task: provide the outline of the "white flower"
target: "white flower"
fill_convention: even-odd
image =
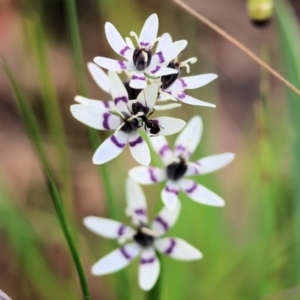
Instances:
[[[102,90],[108,94],[110,94],[110,86],[108,76],[100,67],[93,63],[88,63],[88,68],[93,78],[97,84]],[[113,100],[105,101],[101,101],[94,99],[87,98],[79,95],[77,95],[74,100],[82,104],[88,104],[94,106],[100,107],[100,108],[108,110],[110,112],[117,112]],[[127,91],[129,99],[136,99],[139,94],[140,94],[141,90],[139,89],[134,89],[129,86],[129,81],[124,83],[123,83]],[[154,110],[165,110],[179,107],[182,105],[178,103],[168,103],[170,104],[158,105],[154,105]]]
[[[114,51],[118,54],[124,57],[127,61],[119,60],[115,60],[103,57],[96,57],[94,60],[98,65],[104,68],[115,71],[132,71],[132,77],[129,85],[133,88],[140,89],[145,88],[147,84],[145,75],[151,78],[170,74],[174,74],[178,72],[177,70],[163,66],[164,63],[172,60],[187,46],[187,41],[183,40],[172,43],[162,50],[152,55],[152,47],[156,40],[158,29],[158,18],[156,14],[152,14],[146,21],[142,29],[139,37],[133,32],[130,33],[136,38],[138,45],[134,50],[131,42],[126,43],[116,28],[111,23],[107,22],[105,25],[105,31],[108,42]]]
[[[192,97],[184,93],[186,89],[192,89],[199,88],[209,83],[218,77],[214,74],[204,74],[192,76],[184,77],[180,77],[181,70],[184,66],[189,74],[190,70],[189,63],[195,63],[197,60],[197,58],[193,57],[181,62],[176,58],[168,62],[165,66],[178,70],[178,73],[163,76],[158,80],[156,80],[160,82],[160,101],[169,100],[178,100],[184,103],[199,106],[216,107],[215,105]],[[172,38],[168,33],[164,33],[161,37],[158,43],[156,51],[158,52],[172,44]]]
[[[193,200],[200,203],[213,206],[224,206],[224,200],[210,190],[190,179],[184,178],[193,175],[203,175],[217,170],[224,167],[233,160],[235,155],[232,153],[225,153],[211,156],[200,159],[193,163],[189,162],[189,158],[196,148],[200,140],[202,133],[202,120],[198,115],[191,119],[183,130],[176,139],[174,152],[172,151],[164,137],[156,137],[151,139],[151,143],[154,149],[160,156],[165,166],[165,169],[150,166],[145,168],[141,166],[132,168],[129,172],[129,175],[138,182],[142,184],[151,184],[164,181],[166,180],[166,184],[161,193],[162,200],[168,208],[173,209],[178,205],[178,196],[180,189],[185,193]]]
[[[126,184],[127,202],[128,212],[132,218],[133,228],[130,227],[114,220],[107,219],[91,216],[86,217],[83,221],[84,225],[94,233],[107,238],[118,240],[123,246],[113,251],[94,264],[91,271],[95,275],[103,275],[115,272],[127,266],[135,257],[140,256],[139,275],[139,285],[144,290],[150,290],[154,285],[159,275],[160,269],[160,264],[156,254],[155,250],[176,259],[188,261],[195,260],[202,258],[201,252],[185,241],[179,238],[160,237],[169,229],[174,225],[179,215],[181,208],[179,204],[173,212],[164,207],[149,227],[148,222],[146,200],[143,192],[139,185],[133,180],[128,178]]]
[[[81,122],[89,126],[99,130],[116,130],[114,134],[104,141],[96,151],[93,157],[93,164],[102,164],[118,156],[124,149],[127,143],[129,143],[131,153],[138,163],[145,165],[149,165],[151,159],[148,146],[137,131],[140,127],[145,128],[153,135],[159,134],[168,135],[173,134],[181,130],[185,124],[184,120],[168,117],[159,117],[152,120],[148,120],[147,126],[142,118],[146,118],[144,111],[151,112],[157,98],[158,85],[154,84],[150,85],[141,92],[136,101],[129,101],[127,92],[122,82],[117,74],[113,71],[109,71],[108,76],[115,108],[119,116],[116,116],[100,105],[95,105],[95,101],[84,98],[80,104],[75,104],[71,106],[71,112],[74,117]],[[138,103],[142,110],[133,112],[135,103]],[[156,132],[152,132],[154,127]]]

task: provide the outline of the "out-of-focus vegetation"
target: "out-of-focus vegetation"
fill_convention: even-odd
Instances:
[[[300,300],[300,136],[300,97],[285,88],[251,60],[209,29],[168,1],[151,0],[146,2],[134,0],[76,1],[76,12],[72,0],[24,1],[3,0],[0,4],[0,49],[17,81],[26,105],[33,110],[51,168],[52,178],[63,200],[62,204],[72,236],[84,269],[92,299],[156,299],[140,291],[137,282],[137,260],[121,273],[95,278],[90,273],[90,267],[98,259],[116,247],[115,243],[94,235],[82,227],[81,219],[90,214],[128,221],[125,216],[125,179],[130,168],[136,165],[126,148],[123,154],[103,167],[94,166],[91,161],[94,146],[106,137],[107,133],[91,131],[70,116],[69,108],[76,94],[88,95],[96,99],[108,100],[108,96],[98,89],[84,65],[98,55],[117,58],[109,46],[104,34],[104,23],[109,20],[126,36],[132,30],[139,32],[144,21],[153,11],[158,14],[160,22],[159,33],[170,32],[174,40],[187,39],[189,44],[182,57],[198,56],[198,62],[191,66],[192,74],[216,72],[220,78],[202,89],[190,91],[191,95],[217,105],[216,109],[183,105],[167,114],[187,120],[198,113],[204,120],[203,138],[193,158],[230,151],[237,153],[235,161],[219,172],[199,177],[199,182],[221,195],[226,201],[225,208],[215,208],[196,204],[181,194],[183,208],[179,220],[168,234],[183,238],[200,249],[205,257],[200,261],[185,263],[161,256],[160,299],[251,300]],[[14,299],[26,300],[39,299],[83,299],[76,270],[56,216],[48,184],[43,175],[39,152],[31,144],[27,134],[28,121],[23,119],[6,75],[2,71],[0,79],[0,289]],[[192,7],[202,12],[285,75],[287,79],[300,88],[299,21],[299,4],[281,0],[275,1],[275,15],[270,27],[260,30],[253,28],[247,17],[244,0],[234,4],[231,0],[188,1]],[[151,217],[161,205],[159,185],[143,188],[146,193]],[[152,160],[159,163],[157,157]],[[172,136],[167,140],[174,141]]]

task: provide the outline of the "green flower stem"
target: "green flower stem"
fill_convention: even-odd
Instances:
[[[64,211],[62,199],[56,183],[54,175],[51,168],[42,143],[41,133],[40,133],[38,124],[34,115],[30,107],[27,103],[19,89],[16,81],[4,60],[2,66],[9,80],[17,102],[24,120],[29,137],[39,157],[42,168],[53,202],[60,225],[72,256],[79,278],[83,295],[85,300],[91,300],[90,296],[88,286],[80,259],[71,235],[69,226]]]

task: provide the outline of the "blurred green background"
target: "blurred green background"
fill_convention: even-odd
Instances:
[[[290,91],[227,41],[179,8],[171,1],[106,0],[76,1],[77,19],[72,18],[73,0],[0,0],[0,50],[17,80],[21,93],[34,112],[55,179],[61,194],[76,246],[85,271],[92,299],[153,299],[292,300],[300,299],[300,97]],[[184,105],[166,113],[187,121],[197,113],[204,119],[203,139],[192,159],[229,151],[237,153],[235,161],[219,172],[198,177],[198,181],[226,199],[225,208],[215,208],[196,204],[180,194],[183,209],[179,219],[168,235],[183,238],[198,248],[204,255],[203,260],[187,263],[161,256],[162,272],[159,289],[149,294],[140,291],[137,281],[137,260],[118,275],[95,277],[89,273],[94,262],[116,247],[115,243],[92,234],[82,226],[82,218],[89,215],[115,218],[128,222],[125,216],[125,179],[130,168],[136,165],[127,148],[123,154],[100,169],[91,162],[93,152],[89,136],[95,137],[95,132],[89,133],[87,127],[74,119],[68,110],[76,94],[88,95],[92,98],[106,100],[110,98],[95,85],[85,65],[97,55],[118,58],[108,44],[104,32],[105,21],[111,21],[125,37],[133,30],[139,33],[145,19],[154,11],[158,14],[160,23],[159,34],[169,32],[174,40],[187,39],[189,43],[182,55],[183,60],[195,55],[199,61],[191,66],[192,74],[217,73],[219,78],[208,86],[189,92],[192,96],[217,105],[216,109]],[[0,72],[0,288],[14,299],[27,300],[82,299],[77,273],[61,231],[37,155],[28,138],[26,128],[5,73]],[[300,1],[276,1],[274,19],[270,26],[264,29],[254,28],[248,20],[245,1],[217,0],[188,0],[188,4],[205,15],[248,47],[300,88],[300,34],[299,27]],[[142,187],[146,191],[151,218],[161,204],[159,197],[161,186]],[[108,205],[104,182],[109,178],[115,207]],[[99,132],[100,141],[110,133]],[[78,23],[80,41],[76,33],[76,19]],[[167,139],[172,143],[176,136]],[[160,163],[154,156],[152,161]]]

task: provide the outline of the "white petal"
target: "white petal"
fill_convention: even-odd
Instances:
[[[111,88],[111,92],[115,105],[116,109],[120,112],[125,112],[129,113],[128,108],[128,94],[126,89],[124,85],[119,77],[116,72],[112,71],[108,71],[108,75]]]
[[[165,137],[163,136],[155,136],[157,137],[153,137],[149,138],[150,143],[153,148],[160,156],[165,165],[169,164],[170,162],[174,157],[173,152],[170,147]]]
[[[154,119],[152,119],[158,122],[158,124],[160,127],[159,135],[163,135],[165,136],[174,134],[182,130],[186,123],[186,122],[182,120],[177,118],[167,117],[159,117]]]
[[[146,87],[147,85],[147,83],[146,78],[144,74],[140,72],[137,72],[133,74],[129,84],[131,88],[138,89],[142,89]]]
[[[160,270],[160,264],[155,252],[153,248],[146,248],[146,249],[142,251],[141,255],[139,271],[139,284],[141,288],[142,289],[146,291],[150,290],[155,284],[158,278]]]
[[[181,209],[181,204],[182,203],[178,202],[174,210],[171,210],[166,207],[164,207],[153,221],[151,227],[157,234],[157,236],[161,236],[175,224],[179,216]]]
[[[164,238],[162,239],[157,239],[155,242],[155,248],[159,251],[175,259],[187,261],[196,260],[201,259],[203,256],[201,252],[193,246],[188,243],[185,241],[179,238]]]
[[[154,109],[159,111],[163,110],[167,110],[180,107],[181,105],[182,104],[174,103],[169,103],[171,104],[160,105],[156,105],[155,104]]]
[[[216,155],[205,157],[197,161],[196,162],[196,163],[199,167],[200,172],[197,174],[205,174],[213,172],[222,168],[229,164],[234,158],[236,154],[228,152],[230,153],[224,153]]]
[[[156,65],[158,64],[162,66],[167,66],[169,63],[171,61],[178,56],[183,49],[187,46],[187,41],[185,40],[181,40],[173,43],[168,46],[160,51],[154,54],[151,60],[151,65]]]
[[[156,14],[151,14],[145,22],[141,31],[139,38],[139,43],[141,47],[147,47],[150,46],[151,48],[157,36],[158,28],[158,18]]]
[[[124,57],[131,62],[133,54],[133,50],[127,45],[122,37],[118,31],[113,24],[112,24],[108,22],[105,25],[105,31],[107,39],[110,45],[115,52],[120,55]]]
[[[132,168],[129,172],[129,176],[139,183],[149,185],[155,183],[160,182],[166,179],[166,175],[164,170],[154,167],[139,166]]]
[[[178,184],[179,184],[181,189],[193,200],[199,203],[212,206],[217,206],[221,207],[225,205],[225,203],[223,199],[213,192],[201,185],[196,183],[195,181],[188,179],[183,179],[183,178],[179,180]]]
[[[179,78],[174,82],[168,90],[172,90],[172,91],[176,90],[180,90],[182,91],[186,89],[192,89],[199,88],[209,83],[218,77],[216,74],[201,74],[203,75],[198,75],[185,77]]]
[[[115,108],[114,102],[110,100],[111,101],[102,101],[94,99],[92,99],[77,95],[78,96],[75,96],[74,100],[79,103],[84,104],[91,106],[100,108],[102,110],[112,111],[116,111]]]
[[[208,102],[202,101],[185,94],[186,93],[180,92],[171,93],[180,101],[187,104],[198,106],[213,107],[215,108],[217,106]]]
[[[163,202],[167,207],[167,208],[171,210],[175,210],[179,202],[178,197],[179,190],[179,186],[173,182],[172,181],[168,181],[165,186],[161,193],[161,197]]]
[[[195,150],[197,147],[200,141],[202,134],[203,128],[203,124],[202,119],[198,116],[194,116],[187,124],[183,130],[180,133],[177,138],[175,142],[175,146],[174,151],[176,158],[184,153],[187,160]]]
[[[132,243],[126,245],[119,249],[117,249],[105,256],[96,263],[93,266],[91,271],[93,275],[103,275],[112,273],[120,270],[127,266],[131,261],[133,259],[138,256],[141,251],[141,249],[136,243]]]
[[[162,51],[163,50],[168,46],[172,44],[172,38],[169,33],[164,33],[160,38],[160,39],[157,45],[156,52]]]
[[[158,65],[151,62],[148,68],[145,69],[144,72],[145,73],[153,77],[157,77],[167,75],[174,74],[178,73],[178,70],[172,68],[164,67]]]
[[[134,211],[137,217],[142,223],[147,224],[148,224],[147,211],[147,205],[145,196],[141,188],[132,178],[128,177],[126,181],[126,193],[127,207],[133,211]]]
[[[149,165],[151,161],[150,151],[148,146],[147,144],[137,132],[136,132],[129,135],[129,141],[130,151],[132,155],[139,164],[144,165]]]
[[[128,70],[132,71],[135,70],[135,67],[129,62],[121,60],[116,60],[99,56],[99,57],[94,58],[94,62],[101,67],[102,67],[109,70],[116,71],[121,71]]]
[[[107,162],[111,160],[120,154],[124,149],[127,143],[128,135],[120,131],[116,134],[111,136],[104,141],[99,147],[96,151],[92,159],[94,164],[102,164]]]
[[[99,67],[96,64],[92,63],[88,63],[88,68],[94,80],[101,89],[107,93],[111,94],[110,93],[110,87],[108,77],[106,73]]]
[[[158,90],[158,85],[156,84],[149,84],[145,89],[140,92],[136,100],[144,106],[149,108],[149,112],[152,109],[155,104],[157,100]]]
[[[75,105],[71,105],[70,109],[72,114],[74,118],[83,123],[86,125],[99,130],[105,130],[116,129],[120,124],[120,119],[116,116],[110,113],[106,110],[97,107],[84,104],[73,104]]]
[[[109,219],[92,216],[87,217],[83,219],[83,224],[91,231],[98,235],[108,238],[112,239],[116,239],[127,233],[133,232],[133,229],[117,221]]]

